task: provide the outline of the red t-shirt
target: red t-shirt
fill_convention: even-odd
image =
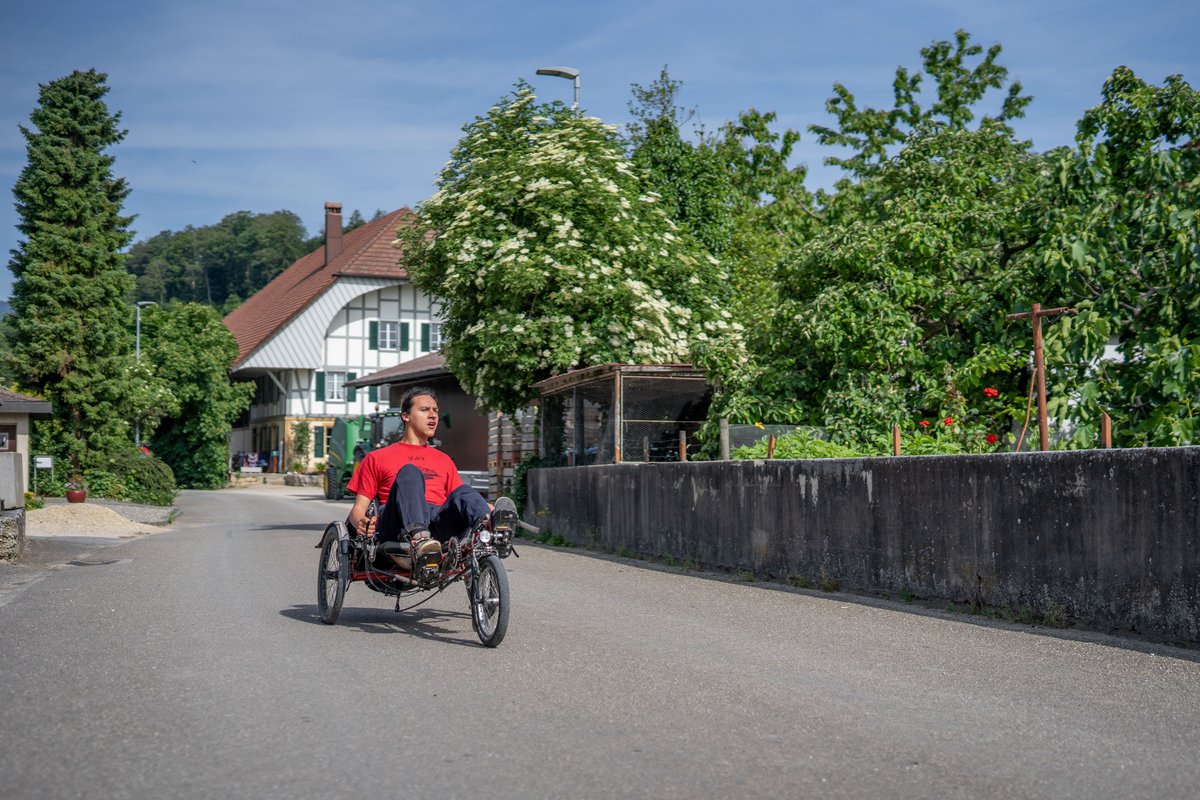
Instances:
[[[444,503],[450,492],[463,484],[451,457],[428,445],[416,445],[398,442],[386,447],[370,452],[358,467],[348,484],[348,489],[355,494],[379,498],[380,508],[386,504],[397,473],[405,464],[413,464],[419,468],[425,477],[426,501],[439,506]]]

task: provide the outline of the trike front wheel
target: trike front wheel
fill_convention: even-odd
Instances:
[[[505,636],[508,624],[510,608],[510,597],[507,573],[499,557],[490,555],[480,561],[478,576],[471,582],[469,589],[473,626],[482,643],[488,647],[497,647]]]
[[[346,558],[342,551],[338,523],[331,523],[326,530],[321,546],[317,580],[317,595],[319,618],[326,624],[334,625],[339,617],[349,579],[349,566]]]

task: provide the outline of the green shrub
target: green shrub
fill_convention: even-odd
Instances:
[[[29,490],[24,493],[24,504],[27,509],[34,510],[44,508],[44,503],[42,499]]]
[[[515,468],[509,495],[515,504],[519,514],[523,513],[527,500],[526,474],[529,470],[543,466],[543,460],[536,454],[528,454]]]
[[[172,505],[177,493],[175,478],[169,466],[153,456],[147,456],[134,448],[111,455],[102,468],[85,471],[90,493],[98,497],[164,506]]]
[[[790,460],[828,458],[860,458],[863,454],[851,448],[819,438],[817,431],[807,428],[797,428],[794,432],[786,434],[777,438],[773,458]],[[731,460],[752,460],[767,459],[769,440],[765,437],[754,444],[738,448],[731,453]]]

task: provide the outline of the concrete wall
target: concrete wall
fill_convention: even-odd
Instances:
[[[523,518],[575,544],[692,561],[700,566],[752,571],[757,575],[859,591],[896,593],[1013,609],[1172,640],[1200,642],[1200,447],[990,455],[827,460],[640,464],[531,470],[527,478],[529,503]]]

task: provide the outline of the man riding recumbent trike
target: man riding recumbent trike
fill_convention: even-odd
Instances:
[[[507,573],[501,561],[515,551],[512,544],[520,521],[514,504],[509,498],[499,498],[493,508],[475,491],[462,483],[452,459],[429,445],[439,423],[436,397],[430,389],[418,388],[407,391],[400,402],[405,436],[398,442],[367,454],[348,485],[356,500],[347,520],[329,523],[321,539],[318,573],[318,608],[321,620],[330,625],[337,621],[348,585],[359,580],[373,590],[397,598],[395,610],[400,611],[400,598],[419,591],[440,590],[460,579],[466,584],[473,626],[483,645],[495,647],[505,637],[510,605]]]

